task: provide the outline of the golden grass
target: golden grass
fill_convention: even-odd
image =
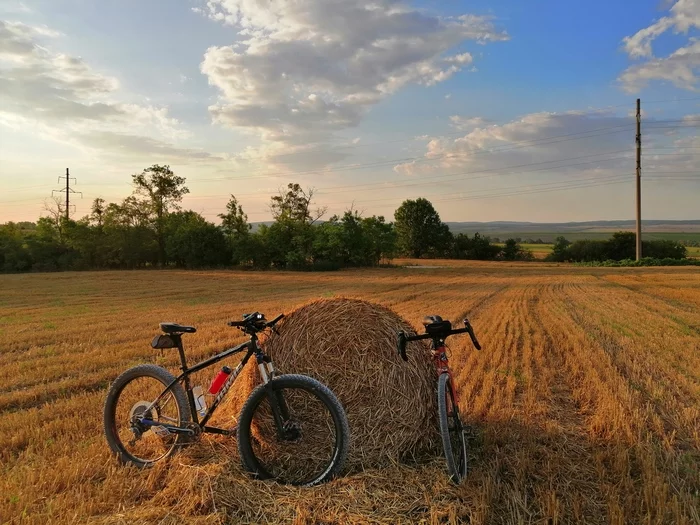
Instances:
[[[476,523],[700,523],[700,272],[695,268],[574,268],[563,265],[419,261],[445,268],[356,270],[331,273],[180,272],[176,271],[103,272],[0,276],[0,522],[5,523]],[[417,327],[425,314],[436,313],[454,321],[468,314],[485,349],[476,353],[464,336],[449,341],[464,417],[472,425],[471,474],[459,487],[450,485],[439,456],[420,464],[401,464],[355,473],[311,490],[252,481],[240,470],[234,441],[211,436],[146,473],[116,466],[102,435],[102,405],[109,383],[125,368],[149,360],[175,369],[176,355],[169,350],[162,357],[148,346],[161,320],[196,324],[198,333],[185,338],[192,361],[243,339],[224,322],[247,311],[287,312],[313,299],[337,296],[356,297],[385,305]],[[231,411],[225,411],[211,423],[232,426]],[[197,379],[207,386],[215,370],[200,373]]]

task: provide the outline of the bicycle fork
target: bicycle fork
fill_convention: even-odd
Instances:
[[[301,435],[301,429],[299,425],[290,419],[290,415],[289,408],[282,392],[273,388],[270,383],[275,376],[276,371],[270,357],[262,353],[259,347],[256,356],[258,367],[262,381],[267,391],[267,397],[271,407],[274,421],[279,439],[285,441],[295,441],[299,439]]]
[[[459,399],[458,391],[456,391],[454,379],[452,372],[449,366],[448,358],[446,354],[445,346],[441,346],[431,352],[433,361],[437,371],[438,377],[443,373],[447,373],[450,380],[450,390],[452,394],[452,399],[447,400],[451,406],[452,404],[454,409],[458,411]]]

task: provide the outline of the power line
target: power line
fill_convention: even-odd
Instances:
[[[626,124],[584,131],[523,141],[510,142],[516,146],[509,145],[499,146],[486,150],[453,154],[444,154],[431,157],[419,156],[399,158],[360,164],[355,164],[315,170],[279,172],[260,175],[237,177],[224,177],[199,179],[195,182],[218,182],[287,177],[319,174],[331,174],[341,171],[352,171],[410,162],[416,163],[431,162],[448,159],[461,158],[469,156],[500,153],[530,147],[539,146],[589,138],[628,131],[631,126]],[[697,126],[686,125],[688,126],[671,126],[665,127],[659,126],[653,129],[666,129],[689,128]],[[606,130],[606,133],[593,133]],[[564,138],[574,136],[574,138]]]
[[[375,183],[362,183],[358,184],[315,188],[318,195],[324,195],[333,193],[344,192],[349,189],[353,189],[357,191],[366,191],[378,189],[389,189],[395,187],[400,187],[433,184],[435,180],[472,174],[500,172],[504,170],[508,170],[554,163],[557,162],[565,162],[599,156],[624,153],[629,150],[619,150],[617,151],[603,152],[595,154],[589,154],[580,156],[530,163],[521,164],[480,170],[428,176],[422,176],[421,181],[431,180],[428,182],[407,183],[397,180],[382,181]],[[237,196],[250,196],[261,195],[260,191],[251,193],[238,193]],[[614,159],[601,159],[593,162],[601,162]],[[567,166],[554,166],[546,169],[554,169]],[[219,195],[209,195],[207,196],[201,196],[202,198],[215,197]],[[507,173],[495,173],[495,175],[507,175]],[[386,186],[395,182],[398,186]],[[589,163],[579,163],[574,165],[591,164]],[[337,191],[327,191],[329,190],[339,190]]]
[[[581,180],[603,180],[612,177],[621,177],[621,174],[616,174],[614,175],[606,175],[587,179],[561,180],[544,183],[534,184],[530,183],[519,186],[510,186],[506,188],[498,188],[499,191],[505,189],[510,190],[516,188],[526,188],[551,185],[565,184],[572,183],[576,184]],[[358,202],[367,203],[390,202],[397,200],[398,199],[392,197],[390,198],[363,200],[358,200]],[[453,195],[456,191],[451,191],[446,193],[437,193],[428,195],[425,197],[431,197]],[[494,189],[488,189],[484,190],[475,190],[471,193],[487,192],[494,191]],[[327,204],[331,205],[340,205],[340,202],[335,202]],[[464,191],[471,191],[467,189]]]
[[[197,180],[197,182],[249,180],[259,178],[276,178],[301,175],[334,173],[338,171],[348,171],[389,164],[394,164],[411,161],[422,162],[430,162],[447,158],[458,158],[466,155],[462,153],[457,155],[451,154],[438,155],[427,159],[424,155],[420,156],[407,157],[362,164],[357,164],[341,166],[330,169],[325,169],[290,172],[280,172],[248,177],[229,177],[202,179]],[[518,146],[498,146],[492,149],[468,152],[469,156],[499,153],[529,147],[589,138],[628,131],[631,125],[618,125],[609,127],[573,133],[523,141],[514,141],[510,143]],[[587,135],[561,140],[555,139],[574,136],[575,135]],[[591,133],[604,130],[610,130],[606,133]]]
[[[646,104],[665,103],[672,102],[693,101],[700,100],[700,97],[690,97],[692,98],[672,99],[666,99],[649,101],[645,101],[645,105]]]
[[[453,158],[447,154],[428,158],[421,156],[407,157],[360,164],[354,164],[316,170],[276,172],[266,174],[240,177],[228,177],[201,179],[197,182],[248,180],[258,178],[276,178],[290,176],[333,173],[339,171],[353,170],[411,161],[429,162],[446,158]],[[617,125],[560,135],[522,141],[515,141],[510,144],[524,144],[520,147],[528,147],[528,145],[543,145],[550,144],[547,140],[579,135],[590,135],[580,138],[587,138],[600,135],[593,132],[631,127],[631,124],[621,124]],[[521,148],[503,145],[485,151],[469,152],[473,155],[476,154],[493,153]],[[693,120],[684,119],[680,120],[671,120],[651,121],[655,123],[683,123],[700,122],[700,120]],[[435,137],[437,139],[447,136],[462,135],[464,131],[442,134]],[[248,160],[263,159],[268,157],[262,156],[245,159]],[[299,154],[295,152],[278,156],[289,156]],[[372,145],[380,145],[389,143],[376,142]],[[551,143],[565,142],[557,140]],[[663,126],[657,129],[665,129]],[[621,129],[615,133],[624,131]],[[693,127],[691,126],[679,126],[683,127]]]
[[[597,159],[589,162],[571,163],[560,166],[551,166],[532,170],[512,172],[509,173],[505,171],[527,167],[538,166],[555,163],[569,162],[575,160],[625,153],[629,150],[612,151],[531,163],[512,165],[488,169],[436,175],[420,178],[421,182],[407,183],[396,180],[371,183],[325,187],[318,188],[318,195],[326,195],[336,193],[344,193],[349,190],[364,191],[373,191],[377,189],[388,189],[428,185],[433,184],[437,179],[441,182],[454,182],[458,180],[471,180],[499,176],[515,175],[525,173],[531,173],[556,169],[580,166],[629,158],[625,156],[614,157],[606,159]],[[36,201],[35,198],[24,199],[2,202],[3,205],[12,205],[16,203]],[[699,156],[680,153],[655,153],[654,156]],[[199,195],[187,198],[188,200],[209,198],[222,196],[220,193],[213,195]],[[263,195],[263,192],[237,194],[237,196],[248,196]],[[477,174],[490,174],[477,177],[464,177]],[[650,148],[654,149],[670,149],[668,148]],[[455,179],[453,180],[439,180],[441,179]]]
[[[501,188],[507,192],[495,193],[465,197],[452,197],[440,199],[435,199],[431,197],[449,194],[438,194],[430,196],[432,202],[467,201],[491,199],[519,195],[526,195],[583,188],[616,184],[629,183],[629,177],[624,174],[618,174],[616,175],[599,178],[569,181],[565,183],[558,182],[545,184],[557,184],[553,187],[537,188],[532,190],[512,191],[518,187]],[[398,202],[406,199],[395,199],[384,199],[384,201]],[[358,201],[359,204],[373,201]]]
[[[386,141],[379,141],[371,143],[361,143],[335,146],[344,149],[348,149],[375,146],[414,141],[421,137],[414,135],[408,138]],[[610,105],[597,108],[592,108],[581,112],[578,114],[589,114],[601,113],[606,110],[624,107],[629,107],[629,103],[620,103],[622,104]],[[700,100],[700,96],[692,98],[659,100],[647,102],[647,104],[654,103],[674,102],[685,101]],[[491,121],[484,122],[484,124],[493,126],[496,125],[506,125],[514,121],[510,118],[509,120]],[[440,137],[449,136],[456,136],[464,134],[464,129],[439,135]],[[267,154],[251,157],[246,157],[245,160],[260,160],[268,158]],[[297,155],[297,151],[291,153],[284,153],[276,156],[281,157]],[[328,144],[321,142],[311,143],[312,146],[323,145]],[[634,117],[615,117],[618,118],[628,118],[632,119]],[[567,113],[558,113],[562,115]]]

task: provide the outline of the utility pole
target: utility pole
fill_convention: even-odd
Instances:
[[[58,177],[58,181],[60,184],[61,179],[66,178],[66,184],[65,189],[59,190],[52,190],[52,195],[56,192],[60,193],[65,191],[65,217],[67,221],[69,219],[70,207],[70,194],[73,193],[80,194],[82,199],[82,192],[77,192],[73,190],[70,186],[70,180],[77,182],[77,180],[69,175],[69,168],[66,168],[66,173],[65,177],[61,176]]]
[[[636,101],[636,260],[639,261],[642,256],[641,227],[641,105],[639,97]]]

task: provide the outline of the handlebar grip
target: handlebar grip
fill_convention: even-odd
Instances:
[[[397,349],[399,354],[405,362],[409,360],[406,354],[406,346],[407,340],[404,331],[398,331],[398,342]]]
[[[481,350],[481,346],[477,339],[475,334],[473,328],[467,319],[465,319],[464,322],[466,328],[474,346],[477,350]]]
[[[246,322],[244,321],[230,321],[226,324],[229,326],[234,327],[240,327],[245,326]]]
[[[472,340],[473,344],[477,350],[481,350],[481,346],[476,337],[474,333],[470,331],[469,333]]]
[[[278,322],[283,318],[284,318],[284,314],[279,314],[277,317],[270,321],[266,323],[266,326],[270,327],[274,325]]]

